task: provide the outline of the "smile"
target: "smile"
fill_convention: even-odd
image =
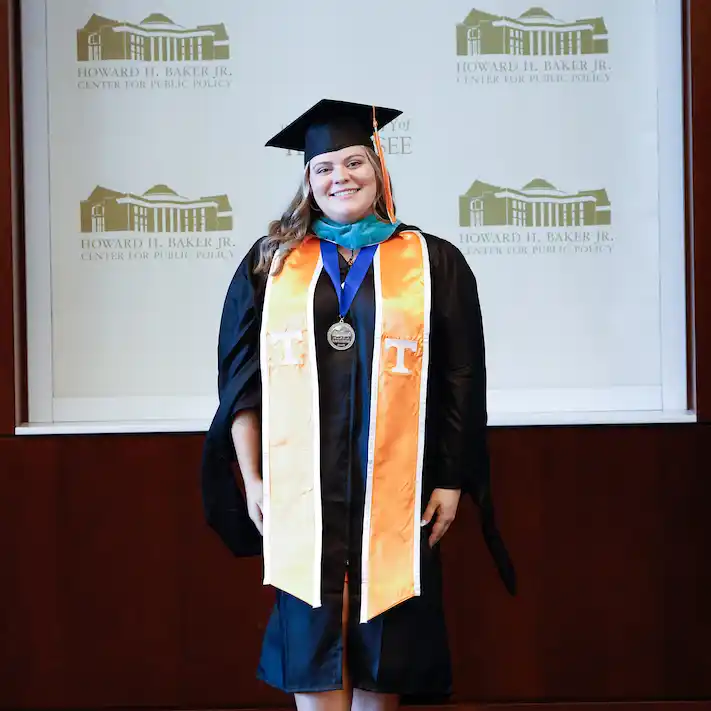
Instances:
[[[346,197],[354,194],[358,192],[361,188],[354,188],[352,189],[346,189],[337,191],[330,194],[330,197]]]

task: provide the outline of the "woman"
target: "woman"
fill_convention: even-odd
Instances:
[[[264,554],[265,582],[277,588],[277,600],[265,636],[258,676],[273,686],[295,695],[298,709],[394,709],[403,697],[440,697],[451,693],[451,671],[442,603],[439,543],[455,516],[462,491],[471,493],[480,510],[485,538],[508,590],[515,593],[514,571],[495,526],[489,484],[484,344],[476,281],[461,253],[453,244],[396,221],[382,150],[373,152],[371,134],[378,149],[377,127],[398,117],[398,111],[324,99],[266,144],[305,152],[304,182],[282,217],[270,224],[268,235],[253,246],[234,275],[225,302],[219,337],[219,407],[206,440],[203,468],[203,494],[208,521],[237,556]],[[230,467],[236,459],[247,495],[242,498]]]

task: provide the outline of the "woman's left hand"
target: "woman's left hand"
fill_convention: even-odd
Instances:
[[[434,490],[432,494],[422,520],[422,527],[429,524],[433,516],[437,516],[429,540],[429,544],[431,548],[441,539],[448,529],[455,518],[461,494],[461,490],[457,489],[445,489],[439,488]]]

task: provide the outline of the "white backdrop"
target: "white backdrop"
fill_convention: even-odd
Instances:
[[[216,407],[216,335],[224,293],[239,260],[294,194],[303,167],[302,156],[262,147],[270,136],[323,96],[400,108],[404,116],[383,131],[400,219],[459,244],[479,279],[485,325],[492,423],[619,421],[685,419],[686,404],[680,12],[674,0],[548,0],[544,15],[522,0],[471,0],[335,3],[324,0],[201,0],[23,0],[23,35],[28,266],[30,421],[53,430],[202,429]],[[98,187],[115,192],[120,200],[152,204],[155,186],[166,186],[187,201],[220,196],[223,221],[214,232],[137,232],[107,216],[101,233],[80,208]],[[217,37],[220,55],[171,61],[131,60],[129,35],[145,38],[186,36]],[[539,203],[537,220],[561,204],[591,203],[585,225],[564,225],[562,215],[545,226],[518,225],[496,207],[502,193],[523,204]],[[536,56],[526,45],[502,44],[496,33],[532,31],[551,36],[565,26],[574,32],[565,56]],[[479,55],[456,38],[483,17]],[[480,195],[483,225],[471,225],[468,207],[460,215],[460,198],[473,188],[464,206]],[[578,31],[583,49],[591,25],[597,42],[592,53],[577,53]],[[127,59],[106,59],[121,37]]]

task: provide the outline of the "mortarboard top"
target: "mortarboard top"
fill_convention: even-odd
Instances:
[[[318,102],[267,142],[266,146],[304,152],[304,162],[308,163],[313,157],[324,153],[336,151],[349,146],[358,145],[373,147],[371,137],[374,133],[374,118],[379,129],[383,127],[399,116],[402,112],[398,110],[351,102],[324,99]]]

